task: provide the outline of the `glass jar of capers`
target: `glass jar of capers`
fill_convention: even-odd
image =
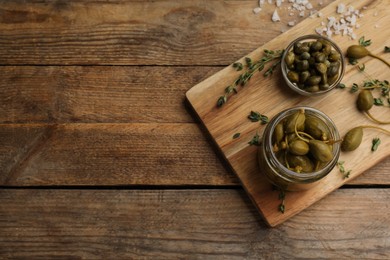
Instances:
[[[283,77],[289,87],[300,94],[308,96],[311,95],[318,95],[328,92],[339,84],[344,74],[345,64],[341,50],[334,42],[327,38],[319,35],[307,35],[298,38],[290,43],[283,54],[281,64]]]
[[[282,189],[291,191],[308,189],[319,183],[319,180],[326,176],[335,166],[338,160],[340,152],[340,138],[336,127],[332,120],[322,112],[316,109],[308,107],[296,107],[285,110],[279,113],[269,122],[264,131],[261,145],[258,152],[258,159],[261,170],[270,182]]]

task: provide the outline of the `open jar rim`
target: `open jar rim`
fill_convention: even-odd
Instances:
[[[308,112],[310,116],[317,117],[325,123],[329,129],[331,136],[334,140],[339,140],[340,138],[338,131],[333,121],[325,114],[319,110],[311,107],[303,106],[298,107],[290,108],[280,112],[276,116],[272,118],[268,125],[270,127],[265,131],[267,131],[266,140],[264,140],[262,151],[264,155],[269,154],[271,158],[267,161],[268,167],[277,168],[281,169],[279,173],[279,177],[285,180],[290,182],[292,179],[297,182],[304,183],[313,182],[322,178],[326,176],[330,172],[329,168],[333,168],[336,164],[338,160],[340,152],[340,144],[338,143],[333,144],[333,159],[329,162],[321,169],[317,171],[306,173],[298,173],[289,169],[279,162],[279,161],[275,154],[272,150],[273,145],[272,142],[272,134],[274,131],[277,124],[285,118],[290,115],[294,113],[303,109],[305,113]],[[272,163],[274,165],[269,165]]]

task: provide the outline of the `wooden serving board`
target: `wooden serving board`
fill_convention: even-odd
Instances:
[[[257,123],[250,122],[247,118],[251,110],[257,111],[271,118],[279,112],[290,107],[305,105],[319,109],[332,118],[342,136],[354,126],[372,124],[362,113],[357,110],[355,103],[357,97],[357,93],[350,93],[349,89],[335,89],[322,96],[312,97],[301,96],[291,91],[283,81],[280,70],[271,76],[266,78],[260,73],[255,74],[244,88],[239,87],[238,94],[231,96],[226,104],[220,108],[216,108],[216,102],[219,97],[224,94],[224,89],[233,82],[242,72],[235,71],[230,65],[222,70],[190,89],[186,95],[189,102],[212,137],[225,158],[239,178],[248,194],[266,221],[271,226],[276,226],[314,203],[385,158],[390,154],[390,138],[377,131],[368,129],[364,129],[364,139],[362,145],[355,151],[341,154],[340,161],[345,161],[345,168],[352,170],[349,179],[344,179],[337,167],[318,185],[307,191],[287,193],[285,203],[286,209],[284,214],[278,211],[279,200],[278,194],[267,181],[259,169],[256,157],[258,147],[247,145],[257,131],[261,135],[264,127]],[[345,53],[347,47],[358,42],[358,38],[362,36],[372,40],[372,45],[367,48],[373,53],[379,54],[386,59],[390,61],[390,55],[383,52],[384,46],[390,46],[390,32],[387,28],[390,23],[390,17],[388,13],[388,2],[384,0],[344,1],[338,0],[321,10],[323,17],[308,18],[291,29],[246,56],[256,61],[262,56],[264,49],[274,50],[285,48],[290,41],[305,34],[314,33],[315,28],[320,26],[321,21],[326,21],[327,17],[332,16],[337,17],[336,11],[337,5],[341,2],[359,9],[364,15],[359,21],[362,27],[354,30],[358,37],[354,41],[346,36],[336,36],[332,38]],[[362,84],[369,74],[372,78],[382,80],[389,80],[390,70],[386,65],[377,60],[367,57],[358,62],[365,65],[367,74],[359,72],[355,66],[347,65],[345,75],[342,81],[348,88],[354,83]],[[378,119],[390,120],[389,108],[375,107],[370,110]],[[376,152],[371,151],[372,138],[380,137],[382,142]],[[234,133],[241,133],[239,138],[233,139]],[[239,61],[244,64],[244,57]],[[389,129],[388,125],[383,127]]]

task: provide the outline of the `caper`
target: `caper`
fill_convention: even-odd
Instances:
[[[338,73],[340,66],[340,62],[332,62],[329,67],[327,71],[327,75],[331,77],[338,74]]]
[[[307,82],[306,82],[308,86],[313,86],[318,85],[321,81],[321,77],[319,76],[310,76],[307,80]]]
[[[320,86],[322,84],[323,85],[327,84],[328,80],[327,78],[327,74],[323,74],[319,77],[321,77]]]
[[[295,54],[292,52],[288,52],[285,57],[285,62],[288,67],[292,66],[294,62],[295,58]]]
[[[339,53],[337,51],[333,50],[331,50],[329,57],[328,56],[329,61],[334,62],[339,61],[341,57]]]
[[[314,57],[316,61],[316,62],[321,63],[325,62],[326,58],[326,55],[324,53],[318,52],[320,53],[317,53]]]
[[[303,71],[308,70],[309,66],[309,62],[306,60],[298,60],[300,61],[296,62],[296,69],[299,71]]]
[[[300,73],[299,76],[299,81],[300,83],[304,83],[310,76],[310,72],[306,71],[304,71]]]
[[[310,53],[306,52],[304,52],[300,55],[300,59],[303,60],[307,60],[311,57]]]
[[[310,154],[317,160],[321,162],[328,162],[332,160],[333,156],[332,150],[329,147],[325,142],[318,140],[310,140],[309,142]]]
[[[359,110],[363,111],[367,111],[371,109],[374,103],[374,99],[372,94],[370,90],[365,89],[365,90],[360,91],[360,92],[357,99],[357,106]]]
[[[310,47],[310,48],[313,52],[318,51],[320,51],[322,48],[322,43],[318,41],[314,41],[316,42],[313,42],[311,46]]]
[[[333,75],[335,76],[328,77],[328,84],[330,84],[330,85],[334,83],[338,79],[339,75],[337,74]]]
[[[329,84],[325,83],[324,84],[320,84],[319,87],[320,90],[328,90],[330,86]]]
[[[305,141],[299,140],[295,140],[290,143],[289,144],[289,152],[291,152],[291,154],[298,155],[306,155],[309,151],[309,146]]]
[[[324,63],[328,69],[330,67],[331,63],[329,60],[325,60]]]
[[[370,54],[369,53],[369,52],[364,46],[360,45],[353,45],[349,47],[348,47],[347,51],[347,55],[349,58],[358,59],[362,58]]]
[[[302,50],[301,52],[302,43],[300,42],[296,42],[294,45],[293,50],[295,54],[300,54],[304,52]]]
[[[291,133],[295,132],[295,126],[298,131],[302,131],[304,130],[305,120],[305,115],[303,112],[299,111],[289,116],[285,122],[285,126],[284,126],[286,134],[287,133]]]
[[[363,135],[363,131],[362,127],[355,127],[347,132],[343,139],[342,143],[341,144],[341,149],[344,151],[352,151],[359,147],[362,141]]]
[[[323,46],[322,52],[326,55],[329,55],[331,52],[332,48],[330,44],[329,43],[325,43]]]
[[[327,65],[326,67],[325,63],[316,63],[315,66],[317,70],[320,74],[325,74],[327,71]]]
[[[291,70],[287,73],[287,77],[291,82],[295,83],[298,83],[299,81],[299,74],[297,72]]]
[[[313,137],[313,138],[321,140],[327,140],[329,136],[329,132],[328,128],[324,122],[320,119],[315,117],[307,117],[305,121],[305,132]]]
[[[305,88],[305,91],[313,93],[320,91],[320,89],[318,85],[313,85],[315,86],[310,86]]]
[[[315,63],[315,58],[311,56],[308,60],[310,66],[313,66]]]
[[[294,133],[289,133],[291,134],[287,134],[287,142],[290,143],[293,141],[298,139],[297,135]]]
[[[302,171],[308,173],[308,172],[312,172],[314,168],[314,165],[312,161],[305,155],[297,155],[287,154],[286,157],[288,163],[291,168],[301,167]]]
[[[284,135],[283,123],[278,123],[275,128],[274,132],[273,133],[274,142],[277,143],[278,143],[283,139]]]

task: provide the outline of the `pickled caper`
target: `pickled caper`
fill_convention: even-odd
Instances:
[[[289,151],[294,155],[306,155],[309,151],[309,145],[304,141],[297,139],[299,140],[295,140],[290,143],[289,144]]]
[[[284,132],[283,123],[280,123],[276,125],[273,135],[274,142],[278,143],[283,140],[284,134]]]
[[[328,162],[332,160],[333,156],[332,150],[329,147],[325,142],[318,140],[310,140],[309,142],[310,154],[317,160],[321,162]]]
[[[337,51],[333,50],[331,50],[329,57],[329,61],[334,62],[339,61],[341,57],[339,53]]]
[[[310,76],[310,72],[306,71],[304,71],[300,73],[299,76],[299,82],[301,83],[305,83],[306,81]]]
[[[352,151],[358,148],[360,145],[362,141],[363,135],[363,131],[362,127],[355,127],[347,132],[347,134],[345,135],[341,144],[341,149],[344,151]]]
[[[365,90],[360,91],[360,92],[357,99],[357,106],[359,110],[363,111],[367,111],[371,109],[374,103],[374,99],[372,94],[370,90],[365,89]]]
[[[307,80],[306,82],[308,86],[313,86],[318,85],[321,81],[321,76],[310,76]]]
[[[300,55],[300,59],[303,60],[308,60],[311,56],[309,52],[304,52]]]
[[[287,154],[286,157],[288,163],[290,167],[291,168],[295,168],[300,167],[302,170],[302,172],[312,172],[314,168],[314,164],[313,163],[307,156],[303,155],[297,155]]]
[[[285,57],[285,61],[287,66],[289,67],[293,65],[294,64],[295,56],[294,52],[288,52]]]
[[[307,117],[305,121],[305,132],[307,133],[316,139],[321,140],[327,140],[329,136],[329,132],[328,128],[325,123],[321,120],[315,117]]]
[[[322,43],[318,41],[314,41],[316,42],[313,42],[310,48],[313,52],[318,51],[320,51],[322,48]]]
[[[309,64],[308,60],[298,60],[295,64],[296,70],[300,71],[304,71],[308,70],[309,66]]]
[[[327,71],[327,65],[326,67],[325,63],[316,63],[315,66],[317,70],[320,74],[325,74]]]
[[[287,76],[290,81],[294,83],[298,83],[299,81],[299,74],[297,72],[290,70],[287,74]]]

